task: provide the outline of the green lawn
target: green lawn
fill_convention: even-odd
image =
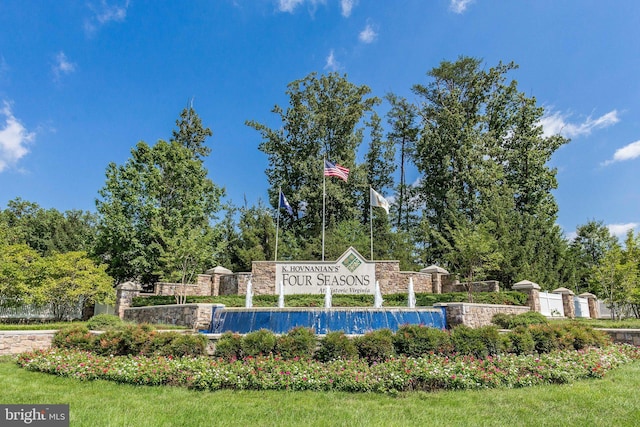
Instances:
[[[593,319],[580,318],[576,319],[569,320],[565,319],[561,320],[554,319],[550,322],[564,322],[569,321],[578,323],[596,328],[630,329],[640,329],[640,319],[634,318],[628,318],[620,320],[600,319]]]
[[[640,360],[609,373],[604,379],[577,382],[569,385],[475,391],[403,394],[397,397],[374,394],[350,394],[346,393],[223,391],[211,393],[168,387],[138,387],[102,381],[84,382],[23,370],[8,359],[0,359],[0,402],[41,404],[70,403],[71,426],[288,426],[312,425],[317,426],[399,426],[418,425],[475,426],[640,426],[640,399],[636,393],[640,386]]]
[[[78,325],[87,326],[87,322],[75,321],[73,322],[58,322],[44,323],[20,324],[0,323],[0,331],[13,331],[36,330],[57,330],[65,327]],[[159,325],[153,325],[155,329],[162,330],[177,330],[188,329],[185,327],[173,325],[157,324]]]

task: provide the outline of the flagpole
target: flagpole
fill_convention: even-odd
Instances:
[[[323,205],[322,210],[323,208],[322,215],[322,261],[324,261],[325,249],[325,213],[326,185],[326,179],[324,171],[325,169],[325,159],[323,156],[323,163],[322,167],[323,175]]]
[[[373,236],[372,215],[372,205],[371,201],[372,191],[371,192],[372,188],[370,185],[370,202],[369,206],[370,226],[370,240],[371,252],[371,256],[370,260],[373,261],[374,258],[373,253]]]
[[[275,251],[274,262],[278,261],[277,260],[278,248],[278,243],[279,223],[281,204],[281,186],[279,186],[278,198],[277,219],[276,237],[275,246]]]

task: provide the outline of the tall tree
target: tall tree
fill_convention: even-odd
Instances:
[[[101,197],[96,203],[100,218],[97,251],[109,265],[108,273],[118,281],[134,279],[147,284],[173,276],[180,263],[168,254],[185,253],[185,246],[209,254],[208,261],[203,253],[194,257],[200,261],[192,268],[201,269],[211,262],[215,243],[212,237],[211,223],[220,207],[220,201],[223,191],[208,178],[201,156],[204,152],[200,143],[193,145],[200,135],[211,133],[208,129],[202,129],[199,125],[192,129],[195,135],[192,139],[186,132],[176,140],[169,142],[160,140],[153,147],[140,141],[131,152],[132,156],[124,165],[108,164],[106,185],[99,192]],[[190,124],[201,123],[194,112],[190,112]],[[196,244],[191,239],[206,240]]]
[[[408,231],[413,222],[410,216],[412,211],[410,200],[410,186],[406,181],[406,171],[410,157],[414,152],[419,133],[418,118],[418,110],[416,106],[408,102],[405,98],[397,96],[393,94],[389,94],[385,97],[391,105],[391,110],[387,113],[388,122],[392,129],[387,133],[388,140],[399,146],[400,181],[397,190],[397,196],[395,204],[397,207],[396,227],[404,231]]]
[[[73,251],[91,251],[94,244],[96,232],[96,215],[91,213],[78,210],[72,210],[62,213],[55,209],[45,209],[35,203],[17,198],[9,201],[5,210],[0,211],[0,223],[4,223],[7,228],[6,242],[17,244],[24,242],[43,256],[47,256],[56,252],[63,253]]]
[[[259,201],[258,206],[247,207],[246,205],[240,210],[239,227],[239,238],[236,250],[239,264],[237,267],[239,271],[251,271],[252,267],[252,261],[274,260],[275,240],[275,229],[272,210],[268,209]]]
[[[569,282],[577,293],[590,292],[600,296],[602,288],[591,280],[591,276],[594,270],[601,262],[607,253],[618,244],[616,236],[611,235],[609,230],[602,221],[591,220],[584,224],[577,227],[576,232],[576,236],[571,243],[569,250],[574,270],[571,275]]]
[[[448,235],[454,224],[466,221],[479,225],[490,219],[496,224],[497,239],[517,251],[526,246],[532,250],[521,250],[517,269],[504,269],[503,280],[508,284],[539,267],[539,260],[545,259],[545,280],[557,282],[562,254],[562,237],[555,224],[557,207],[551,191],[557,187],[556,171],[548,166],[549,158],[560,146],[569,141],[559,136],[545,137],[540,123],[544,110],[536,105],[535,98],[529,98],[517,90],[517,81],[507,82],[506,74],[518,67],[514,63],[500,64],[486,70],[477,58],[461,57],[455,62],[445,61],[428,73],[432,80],[428,85],[414,85],[413,90],[421,99],[422,126],[414,157],[415,164],[422,175],[417,191],[424,213],[424,230],[429,242],[425,247],[425,261],[436,262],[442,259],[447,249],[433,237],[439,234]],[[494,215],[497,209],[506,209],[506,213],[498,222]]]
[[[115,294],[112,284],[112,279],[106,272],[106,265],[96,265],[84,251],[73,251],[62,254],[54,254],[41,260],[45,274],[41,285],[37,288],[36,302],[51,305],[54,315],[57,320],[69,319],[78,306],[92,306],[96,303],[115,303]]]
[[[479,225],[466,221],[457,223],[454,229],[449,230],[450,239],[442,242],[450,248],[446,255],[446,260],[452,271],[462,276],[464,285],[468,293],[468,301],[473,303],[473,283],[488,278],[488,272],[494,271],[498,269],[503,256],[499,249],[494,235],[495,229],[491,223],[486,223]]]
[[[313,73],[304,78],[290,83],[286,92],[289,98],[289,105],[286,110],[276,105],[272,112],[278,115],[282,124],[279,128],[274,129],[254,121],[247,121],[247,125],[257,130],[263,138],[259,148],[268,156],[269,164],[266,174],[270,185],[269,199],[273,207],[277,206],[279,187],[287,192],[287,197],[295,214],[281,224],[285,230],[292,229],[297,237],[309,241],[321,234],[322,220],[323,157],[352,170],[347,183],[336,179],[326,179],[326,223],[329,228],[345,220],[351,220],[358,216],[358,197],[362,195],[365,180],[356,166],[356,151],[363,139],[362,120],[380,100],[368,96],[371,90],[366,86],[358,86],[348,81],[346,77],[335,73],[319,76]]]
[[[191,100],[189,106],[182,111],[178,120],[176,121],[177,129],[173,131],[173,137],[170,141],[176,141],[193,152],[195,157],[202,159],[208,156],[211,152],[211,148],[205,145],[206,139],[213,135],[212,131],[208,128],[203,127],[200,117],[195,111],[193,107],[193,101]]]

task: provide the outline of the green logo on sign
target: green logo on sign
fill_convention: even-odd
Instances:
[[[354,272],[361,264],[362,263],[353,253],[349,254],[342,263],[350,272]]]

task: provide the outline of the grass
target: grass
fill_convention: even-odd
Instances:
[[[79,325],[86,326],[87,322],[76,321],[74,322],[65,322],[31,323],[22,323],[18,324],[6,323],[0,323],[0,331],[9,331],[32,330],[55,330],[72,325]]]
[[[402,394],[396,397],[374,394],[325,393],[313,392],[265,392],[239,391],[199,392],[169,387],[141,387],[117,384],[105,381],[85,382],[20,369],[8,357],[0,360],[0,377],[4,386],[0,389],[0,403],[44,404],[70,403],[70,424],[74,426],[193,426],[211,425],[238,426],[304,425],[315,426],[400,426],[417,425],[478,426],[569,426],[579,425],[600,426],[640,426],[640,406],[635,392],[640,386],[640,360],[610,372],[603,380],[580,381],[569,385],[476,391]]]
[[[479,292],[474,294],[474,301],[478,303],[526,305],[526,295],[520,292],[510,291],[502,292]],[[428,293],[416,293],[416,305],[420,307],[428,307],[440,302],[467,302],[468,294],[463,292],[436,294]],[[245,295],[222,295],[218,296],[187,296],[186,303],[216,303],[223,304],[229,307],[245,307]],[[332,296],[332,307],[372,307],[374,303],[374,295],[358,295],[336,294]],[[297,294],[285,296],[285,307],[322,307],[324,303],[324,295],[318,294]],[[155,305],[175,304],[175,298],[171,296],[147,296],[145,297],[134,297],[133,302],[134,307],[140,306]],[[384,307],[407,307],[407,293],[398,294],[384,294]],[[256,295],[253,299],[253,307],[278,307],[278,295]]]
[[[569,320],[572,322],[578,322],[579,324],[597,328],[627,329],[640,329],[640,319],[636,318],[628,318],[620,320],[600,319],[594,319],[578,318]],[[569,321],[565,319],[554,319],[550,322],[560,322]]]
[[[73,325],[74,326],[87,326],[87,322],[77,321],[72,322],[62,322],[40,323],[22,324],[0,323],[0,331],[11,331],[34,330],[56,330]],[[152,326],[158,330],[176,330],[189,329],[185,327],[173,325],[158,324]]]

